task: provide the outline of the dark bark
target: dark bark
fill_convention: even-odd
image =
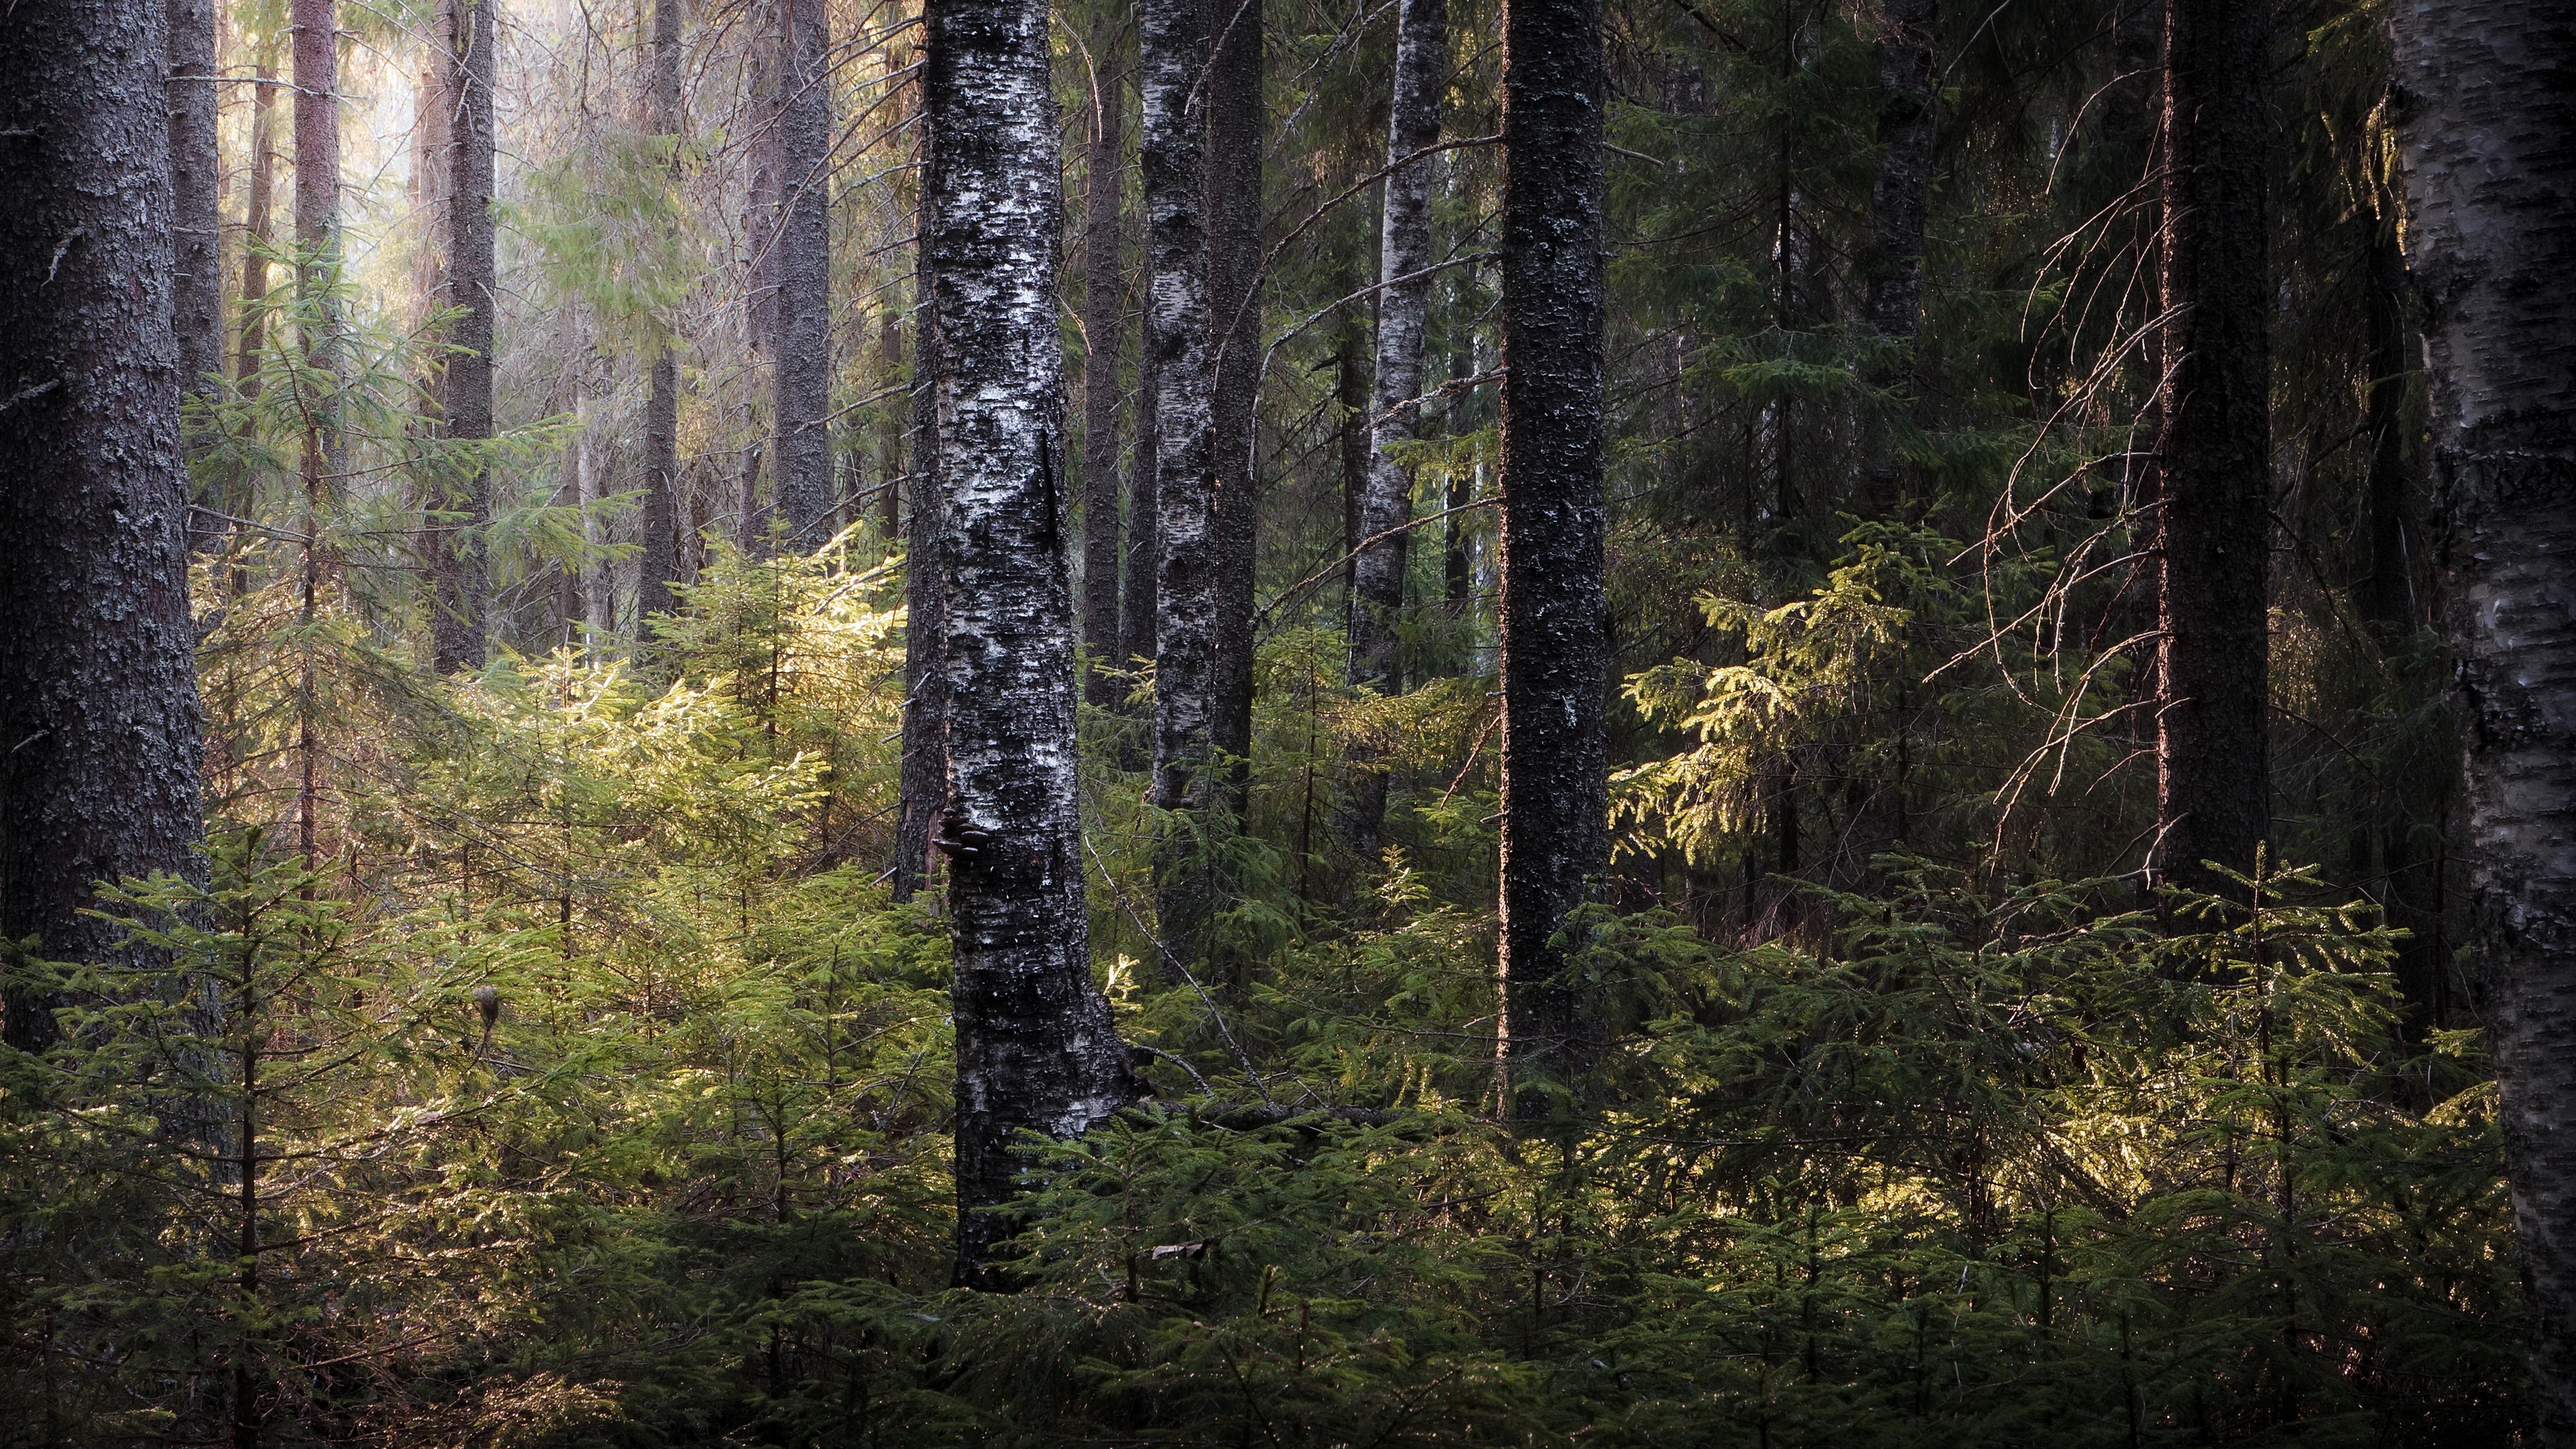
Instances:
[[[1550,1114],[1549,1088],[1573,1086],[1599,1045],[1591,1005],[1569,974],[1568,916],[1596,896],[1607,865],[1605,701],[1603,108],[1606,98],[1599,0],[1523,0],[1507,10],[1504,37],[1502,276],[1501,567],[1501,974],[1506,1003],[1503,1055],[1516,1113],[1526,1119]]]
[[[1154,350],[1141,335],[1147,328],[1140,325],[1130,487],[1118,662],[1122,668],[1133,668],[1138,661],[1152,662],[1157,656],[1157,577],[1160,559],[1158,487],[1159,483],[1157,411],[1160,393]]]
[[[1142,12],[1142,114],[1140,144],[1146,212],[1149,291],[1146,344],[1154,371],[1157,486],[1156,663],[1150,800],[1171,811],[1208,808],[1219,690],[1220,541],[1215,509],[1206,129],[1209,41],[1207,0],[1145,0]],[[1208,896],[1203,856],[1188,849],[1186,827],[1176,825],[1156,863],[1156,895],[1161,941],[1188,960],[1198,957]]]
[[[650,639],[646,619],[671,610],[676,600],[671,587],[680,574],[677,494],[681,480],[677,448],[680,339],[675,317],[659,329],[650,363],[645,415],[641,553],[638,566],[637,625],[639,645]],[[653,0],[651,65],[648,97],[649,125],[675,147],[684,128],[680,97],[681,25],[680,0]]]
[[[1210,743],[1228,764],[1217,782],[1226,814],[1240,815],[1251,748],[1254,656],[1253,614],[1260,479],[1254,419],[1263,349],[1260,289],[1263,160],[1266,142],[1264,95],[1264,18],[1261,0],[1210,0],[1212,54],[1207,77],[1208,272],[1211,339],[1211,427],[1216,582]]]
[[[1107,62],[1113,38],[1106,24],[1095,27],[1090,50],[1093,67],[1085,171],[1083,571],[1082,638],[1096,665],[1086,691],[1091,704],[1113,708],[1125,691],[1105,671],[1124,666],[1119,653],[1119,574],[1120,556],[1118,374],[1125,308],[1120,261],[1120,189],[1123,112],[1116,76],[1097,73]]]
[[[2188,888],[2219,892],[2223,883],[2202,862],[2248,872],[2268,830],[2266,549],[2270,452],[2265,187],[2264,58],[2268,51],[2268,8],[2225,0],[2169,0],[2166,13],[2164,162],[2160,270],[2166,379],[2156,459],[2162,503],[2158,541],[2161,697],[2158,702],[2158,877]]]
[[[880,480],[878,501],[882,535],[890,544],[900,535],[902,480],[906,467],[901,408],[888,408],[881,419],[875,449]],[[889,382],[900,375],[905,364],[900,310],[889,303],[880,327],[880,376]]]
[[[276,86],[270,64],[264,58],[257,67],[254,89],[240,300],[242,314],[234,370],[235,383],[247,395],[256,396],[259,355],[265,343],[265,314],[261,307],[269,292],[268,261],[263,249],[274,243],[275,119]]]
[[[2576,63],[2576,36],[2562,7],[2525,0],[2465,0],[2393,9],[2399,149],[2410,212],[2405,244],[2423,308],[2433,460],[2446,514],[2444,627],[2456,656],[2467,728],[2466,770],[2478,1003],[2494,1049],[2532,1364],[2536,1441],[2544,1449],[2576,1447],[2576,863],[2565,846],[2576,821],[2576,553],[2576,296],[2566,281],[2576,270],[2576,95],[2563,82]]]
[[[183,398],[213,398],[225,366],[219,202],[222,177],[217,141],[218,87],[216,21],[213,0],[167,0],[168,124],[173,206],[170,223],[174,234],[173,317]],[[218,531],[210,527],[191,530],[203,544],[219,537]]]
[[[159,870],[190,873],[199,830],[199,713],[187,579],[187,486],[179,432],[181,381],[174,329],[171,148],[164,76],[165,13],[161,7],[24,0],[0,24],[0,220],[0,536],[11,541],[11,566],[0,574],[0,942],[36,938],[39,959],[105,961],[121,931],[85,914],[96,881]],[[57,1038],[47,998],[13,990],[0,1008],[0,1033],[11,1046],[41,1052]]]
[[[312,271],[323,272],[336,267],[339,223],[339,147],[336,0],[291,0],[296,242]],[[328,337],[311,341],[312,346],[327,346]],[[307,276],[298,285],[309,288],[313,279]]]
[[[941,480],[949,511],[939,556],[944,574],[950,795],[940,845],[949,854],[957,1063],[958,1282],[1007,1286],[987,1261],[1010,1221],[992,1210],[1011,1198],[1021,1130],[1073,1138],[1141,1095],[1106,1001],[1091,980],[1077,801],[1078,762],[1062,361],[1054,311],[1061,214],[1059,155],[1048,51],[1048,8],[1037,0],[933,0],[927,11],[930,265],[938,318],[936,388]]]
[[[809,552],[829,540],[834,512],[832,453],[827,420],[830,409],[831,351],[829,303],[829,157],[832,109],[828,70],[829,36],[825,0],[779,0],[783,26],[774,73],[779,90],[775,128],[779,198],[774,256],[776,283],[772,457],[778,509],[786,527],[786,547]]]
[[[909,901],[929,878],[933,827],[946,802],[947,698],[944,683],[945,632],[940,554],[945,515],[941,491],[934,379],[939,356],[934,297],[930,274],[931,198],[925,190],[920,202],[914,287],[917,362],[913,390],[913,463],[909,479],[911,521],[906,547],[906,694],[901,722],[903,747],[892,891],[895,901]]]
[[[1373,392],[1367,405],[1371,431],[1365,484],[1350,524],[1354,557],[1348,628],[1348,673],[1353,688],[1398,693],[1395,624],[1403,604],[1410,532],[1401,530],[1412,516],[1412,477],[1393,454],[1418,436],[1418,411],[1404,405],[1421,394],[1431,278],[1417,275],[1433,263],[1429,205],[1436,162],[1428,156],[1392,173],[1384,184]],[[1387,153],[1389,165],[1437,143],[1441,126],[1440,95],[1448,80],[1447,0],[1401,0]],[[1377,860],[1388,785],[1373,745],[1361,739],[1352,745],[1344,840],[1362,862]]]
[[[1879,38],[1880,112],[1877,133],[1879,154],[1872,192],[1872,249],[1867,270],[1869,324],[1880,338],[1911,343],[1920,323],[1923,257],[1935,136],[1933,59],[1938,20],[1937,0],[1890,0],[1881,13],[1884,27]],[[1905,488],[1906,475],[1882,428],[1874,429],[1864,469],[1865,501],[1877,512],[1891,511]],[[1910,345],[1873,368],[1870,380],[1876,387],[1907,391]]]
[[[497,295],[492,204],[495,161],[493,90],[496,68],[498,0],[443,0],[441,29],[449,66],[444,99],[451,106],[447,232],[446,302],[457,312],[449,326],[443,410],[445,434],[451,440],[479,444],[493,437],[493,355]],[[478,456],[444,499],[445,518],[438,532],[433,662],[436,670],[481,669],[488,657],[488,565],[484,532],[490,510],[490,472]]]

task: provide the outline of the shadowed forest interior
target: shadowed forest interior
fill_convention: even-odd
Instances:
[[[0,895],[0,1445],[498,1446],[2576,1446],[2576,623],[2576,165],[2566,16],[2528,0],[16,0],[0,37]]]

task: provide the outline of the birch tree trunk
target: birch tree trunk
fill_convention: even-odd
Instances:
[[[1430,197],[1436,166],[1427,156],[1391,173],[1385,182],[1375,363],[1369,409],[1371,432],[1364,487],[1352,520],[1353,582],[1348,625],[1349,679],[1354,688],[1397,691],[1394,623],[1403,603],[1410,534],[1397,532],[1373,544],[1369,540],[1403,527],[1412,515],[1412,478],[1393,454],[1419,435],[1418,409],[1406,405],[1421,393],[1431,278],[1419,274],[1431,265]],[[1447,0],[1402,0],[1399,12],[1387,164],[1391,165],[1437,143],[1441,125],[1440,99],[1448,78]],[[1353,742],[1344,835],[1351,850],[1364,863],[1378,860],[1388,780],[1371,744]]]
[[[1571,1085],[1599,1046],[1586,995],[1568,976],[1567,916],[1595,897],[1607,866],[1603,444],[1604,322],[1602,227],[1605,81],[1599,0],[1521,0],[1507,10],[1504,34],[1502,277],[1501,568],[1501,975],[1506,1004],[1502,1056],[1515,1113],[1525,1120],[1551,1115],[1549,1089]]]
[[[676,602],[671,585],[680,575],[677,494],[681,478],[677,451],[680,330],[675,316],[660,326],[649,368],[644,431],[644,486],[642,502],[642,545],[638,568],[637,625],[639,652],[650,637],[646,619],[670,611]],[[684,129],[680,93],[681,29],[680,0],[653,0],[648,104],[651,126],[673,148],[672,167],[677,171],[677,143]]]
[[[2576,1445],[2576,863],[2566,844],[2576,825],[2576,497],[2576,243],[2576,99],[2565,85],[2576,47],[2563,7],[2526,0],[2413,1],[2393,8],[2398,136],[2409,214],[2405,248],[2423,306],[2434,466],[2447,514],[2445,617],[2468,721],[2466,760],[2474,940],[2481,1010],[2495,1050],[2532,1362],[2538,1445],[2553,1449]]]
[[[1065,385],[1054,309],[1061,216],[1060,164],[1048,45],[1049,9],[1039,0],[930,0],[925,95],[931,138],[925,191],[932,218],[930,264],[938,321],[935,391],[942,486],[950,508],[942,541],[950,799],[941,821],[950,874],[957,1063],[958,1282],[975,1286],[1005,1286],[986,1259],[1012,1226],[993,1209],[1011,1198],[1021,1129],[1073,1138],[1135,1099],[1138,1090],[1107,1002],[1091,981],[1077,802],[1076,685],[1067,543],[1071,501],[1064,480]]]
[[[1207,805],[1217,706],[1219,542],[1216,530],[1205,139],[1208,96],[1208,0],[1143,0],[1141,156],[1148,231],[1149,303],[1145,341],[1155,380],[1156,535],[1155,703],[1150,799],[1167,810],[1193,810]],[[1157,909],[1162,942],[1187,958],[1196,958],[1207,896],[1202,863],[1174,841],[1156,865]]]
[[[933,198],[925,185],[918,202],[915,280],[916,365],[913,392],[913,462],[909,477],[911,522],[906,547],[906,693],[901,724],[904,753],[901,762],[892,897],[909,902],[929,877],[933,826],[947,799],[944,588],[940,560],[945,523],[934,385],[940,356],[930,264]],[[925,162],[931,153],[927,117],[922,144]]]
[[[2269,7],[2228,0],[2167,0],[2165,45],[2165,155],[2160,260],[2165,378],[2157,459],[2162,503],[2158,544],[2161,696],[2158,705],[2158,876],[2188,888],[2218,892],[2224,883],[2203,861],[2246,872],[2268,830],[2266,557],[2270,466],[2268,312],[2270,301],[2264,232],[2266,123],[2263,92],[2269,33]]]
[[[0,940],[38,939],[43,958],[104,961],[122,932],[85,912],[97,880],[160,870],[191,873],[199,828],[200,724],[187,579],[187,486],[179,433],[181,381],[173,327],[172,180],[162,7],[65,0],[23,0],[0,26],[0,220],[0,535],[12,543],[12,565],[0,574]],[[14,990],[0,1004],[0,1036],[21,1050],[44,1051],[57,1037],[49,998]]]
[[[835,515],[830,433],[829,197],[832,108],[829,72],[829,27],[824,0],[780,0],[784,24],[776,69],[779,101],[776,123],[779,201],[774,261],[776,284],[772,452],[777,504],[787,529],[786,547],[809,552],[829,540]]]
[[[224,368],[220,219],[221,163],[216,140],[220,97],[214,0],[167,0],[168,138],[171,160],[174,248],[173,317],[183,398],[212,398]],[[215,527],[192,528],[192,535],[204,545],[221,536]]]
[[[448,337],[455,348],[446,361],[444,427],[449,439],[480,443],[493,437],[494,321],[497,303],[492,205],[495,166],[493,94],[499,0],[444,0],[442,33],[450,49],[447,99],[452,108],[448,221],[447,301],[457,312]],[[488,568],[484,531],[490,512],[489,468],[477,460],[461,488],[444,500],[449,518],[439,532],[433,666],[441,672],[481,669],[488,657]]]
[[[1123,110],[1116,76],[1099,74],[1115,39],[1105,22],[1094,27],[1090,51],[1093,65],[1085,180],[1083,547],[1082,636],[1097,670],[1088,681],[1088,698],[1096,707],[1114,707],[1123,691],[1105,671],[1124,667],[1119,652],[1120,502],[1119,498],[1118,371],[1125,305],[1120,266],[1120,186]]]

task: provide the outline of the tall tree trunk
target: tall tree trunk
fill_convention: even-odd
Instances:
[[[1049,8],[1038,0],[930,0],[925,95],[931,129],[927,185],[940,358],[935,377],[941,470],[950,513],[939,553],[945,575],[950,798],[941,843],[954,859],[950,882],[957,1062],[958,1281],[1001,1286],[986,1260],[1010,1224],[989,1210],[1010,1200],[1019,1131],[1075,1137],[1137,1096],[1127,1052],[1091,975],[1077,806],[1076,685],[1067,543],[1071,500],[1063,479],[1065,388],[1054,309],[1061,216],[1060,164],[1048,47]]]
[[[1507,9],[1504,34],[1502,277],[1501,584],[1501,973],[1506,1002],[1504,1057],[1515,1114],[1527,1119],[1551,1114],[1548,1088],[1572,1085],[1598,1046],[1590,1002],[1569,975],[1568,916],[1595,896],[1607,867],[1605,688],[1603,109],[1606,99],[1599,0],[1522,0]]]
[[[1116,74],[1100,75],[1115,37],[1106,23],[1095,25],[1090,50],[1093,66],[1085,176],[1084,420],[1085,426],[1083,500],[1084,575],[1082,609],[1083,642],[1096,663],[1086,691],[1091,704],[1104,708],[1115,706],[1123,691],[1105,671],[1124,666],[1118,652],[1120,535],[1119,489],[1118,372],[1125,306],[1120,261],[1120,189],[1123,111]]]
[[[925,187],[918,200],[915,287],[916,366],[912,396],[912,464],[909,476],[911,522],[906,545],[906,692],[901,722],[903,756],[901,761],[892,897],[909,902],[929,877],[932,829],[947,800],[947,700],[944,659],[946,634],[941,556],[946,510],[942,492],[935,381],[940,355],[931,271],[931,196]],[[928,159],[931,139],[924,119],[923,156]]]
[[[249,178],[241,268],[241,316],[234,369],[235,384],[245,395],[256,396],[259,356],[265,344],[265,301],[269,291],[267,247],[274,243],[275,127],[275,95],[278,88],[268,59],[264,54],[257,66],[250,137]],[[238,496],[227,503],[230,511],[243,512]]]
[[[902,409],[888,408],[880,421],[875,446],[879,478],[878,500],[882,533],[889,546],[900,536],[902,481],[906,468]],[[905,361],[900,309],[888,302],[880,327],[880,376],[888,386],[902,371]]]
[[[644,433],[644,486],[642,504],[642,548],[638,566],[637,629],[639,648],[650,638],[645,620],[671,610],[676,600],[671,587],[680,574],[677,494],[681,479],[678,455],[679,330],[676,316],[658,325],[649,367]],[[677,146],[684,127],[680,98],[681,0],[654,0],[648,105],[651,126],[672,148],[671,167],[678,168]]]
[[[1215,596],[1211,739],[1215,752],[1229,762],[1217,781],[1225,815],[1238,817],[1243,807],[1251,740],[1255,647],[1252,627],[1260,482],[1255,416],[1263,351],[1263,320],[1260,307],[1262,190],[1266,138],[1264,14],[1261,0],[1210,0],[1211,56],[1207,78],[1208,273],[1211,338],[1211,423]]]
[[[213,0],[167,0],[168,132],[173,190],[170,224],[175,237],[173,315],[183,398],[213,398],[224,368],[220,202],[222,173],[217,141],[219,98],[216,19]],[[211,520],[190,532],[202,547],[222,536]]]
[[[302,488],[300,618],[308,628],[317,618],[324,561],[324,502],[336,482],[339,412],[336,284],[340,257],[339,154],[336,0],[291,0],[293,107],[299,342],[309,374],[326,379],[323,392],[300,403],[305,417],[299,468]],[[297,825],[300,852],[308,872],[318,867],[321,780],[314,657],[309,647],[302,652],[296,693]]]
[[[1215,515],[1206,154],[1208,0],[1143,0],[1141,158],[1148,229],[1149,303],[1145,339],[1155,379],[1156,532],[1160,550],[1156,578],[1156,660],[1151,800],[1169,811],[1207,807],[1219,678],[1219,544]],[[1177,827],[1155,869],[1161,942],[1187,960],[1197,958],[1208,897],[1203,858],[1185,848],[1186,830]]]
[[[776,71],[780,97],[776,122],[779,204],[774,263],[777,282],[772,451],[777,503],[787,529],[786,546],[810,552],[829,540],[835,511],[829,427],[831,364],[829,289],[829,209],[832,106],[828,65],[829,31],[825,0],[780,0],[784,21]]]
[[[1371,432],[1366,481],[1352,524],[1353,584],[1348,624],[1349,676],[1352,686],[1392,693],[1399,689],[1394,625],[1403,603],[1410,534],[1395,532],[1375,544],[1368,541],[1404,526],[1412,515],[1412,478],[1394,453],[1419,435],[1419,417],[1408,404],[1422,392],[1430,277],[1418,275],[1431,265],[1430,197],[1436,165],[1428,156],[1392,172],[1385,183],[1373,392],[1368,404]],[[1437,143],[1441,125],[1440,97],[1448,79],[1447,0],[1401,0],[1387,153],[1390,166]],[[1377,860],[1388,781],[1372,744],[1353,742],[1350,795],[1345,805],[1345,840],[1361,862]]]
[[[1140,323],[1127,527],[1120,638],[1117,660],[1120,668],[1133,668],[1137,661],[1153,662],[1158,652],[1157,578],[1160,566],[1158,429],[1159,375],[1154,349],[1150,344],[1151,319],[1149,295],[1147,315]],[[1151,268],[1151,255],[1140,258],[1140,265]]]
[[[2203,861],[2245,872],[2268,831],[2266,562],[2270,456],[2265,185],[2264,60],[2269,48],[2268,7],[2225,0],[2168,0],[2165,45],[2165,154],[2160,266],[2166,380],[2157,455],[2162,503],[2159,537],[2158,875],[2188,888],[2218,892],[2224,883]]]
[[[445,431],[449,439],[480,443],[493,437],[493,350],[497,297],[492,203],[495,170],[493,94],[499,0],[443,0],[450,69],[446,90],[452,108],[447,281],[449,305],[458,311],[451,328],[444,392]],[[487,660],[488,565],[484,532],[490,511],[490,472],[479,458],[460,495],[446,499],[450,519],[439,534],[433,666],[441,672],[481,668]]]
[[[1869,265],[1867,311],[1872,330],[1882,339],[1911,343],[1918,329],[1921,308],[1922,268],[1935,137],[1933,60],[1938,21],[1937,0],[1893,0],[1884,8],[1879,47],[1879,81],[1882,95],[1877,134],[1880,151],[1872,192],[1873,247]],[[1882,513],[1896,506],[1905,477],[1881,430],[1864,465],[1866,502]],[[1874,369],[1873,383],[1882,388],[1902,387],[1911,361],[1900,355]]]
[[[2576,98],[2562,82],[2576,62],[2576,37],[2561,6],[2526,0],[2463,0],[2393,9],[2400,154],[2410,212],[2405,244],[2423,304],[2434,464],[2447,508],[2445,627],[2457,659],[2468,723],[2466,765],[2479,1000],[2495,1051],[2532,1363],[2538,1445],[2576,1447],[2576,864],[2566,847],[2576,789],[2576,480],[2576,296],[2565,283],[2575,272]]]
[[[107,961],[122,931],[86,913],[97,880],[157,871],[196,873],[200,724],[187,579],[187,483],[179,432],[181,380],[172,323],[171,144],[164,75],[163,8],[62,0],[24,0],[0,27],[0,208],[0,529],[12,544],[12,566],[0,572],[0,940],[38,939],[42,959]],[[22,1050],[43,1051],[57,1038],[51,1000],[12,990],[0,1006],[0,1037]]]

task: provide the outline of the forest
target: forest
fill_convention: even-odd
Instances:
[[[2576,18],[2545,0],[9,0],[0,36],[0,1446],[1103,1446],[1925,1449],[2268,1445],[2576,1449]]]

